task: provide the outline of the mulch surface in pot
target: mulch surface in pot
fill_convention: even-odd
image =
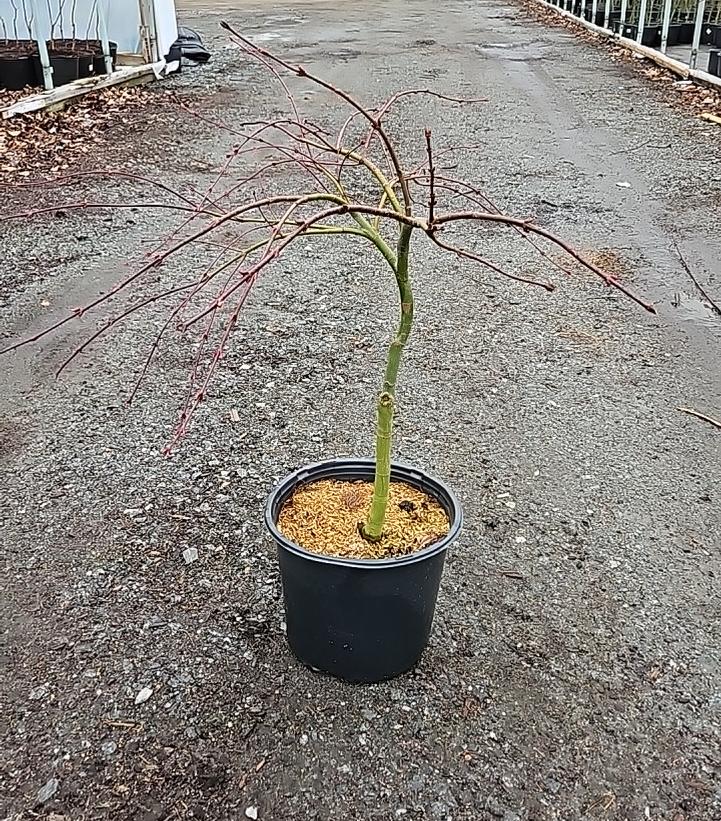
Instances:
[[[7,55],[20,56],[27,56],[37,53],[37,46],[35,41],[25,40],[10,40],[6,41],[0,41],[0,52]]]
[[[66,39],[58,39],[48,42],[48,50],[65,54],[71,54],[81,52],[90,52],[94,50],[94,44],[101,42],[81,39],[64,38]]]
[[[391,483],[388,508],[383,535],[379,541],[371,543],[361,536],[360,527],[369,513],[373,492],[373,483],[323,480],[299,487],[281,510],[278,526],[281,533],[306,550],[324,555],[365,559],[382,559],[409,554],[433,544],[447,534],[449,527],[448,517],[442,507],[434,498],[404,483]]]

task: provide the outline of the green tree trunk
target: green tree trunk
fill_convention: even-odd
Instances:
[[[381,538],[387,510],[390,482],[392,431],[395,406],[395,396],[397,377],[404,348],[411,331],[414,309],[413,296],[408,273],[409,250],[412,228],[404,225],[400,231],[397,250],[397,264],[395,270],[400,299],[400,320],[396,335],[390,346],[382,389],[377,406],[376,458],[373,499],[368,519],[363,528],[364,537],[371,541],[377,541]]]

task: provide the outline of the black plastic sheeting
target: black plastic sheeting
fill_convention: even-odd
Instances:
[[[204,47],[199,34],[193,30],[183,26],[178,26],[178,38],[171,47],[169,56],[179,55],[184,58],[200,63],[205,63],[209,61],[211,57],[210,52]]]

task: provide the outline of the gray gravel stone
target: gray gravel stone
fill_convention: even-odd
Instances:
[[[59,787],[60,781],[56,778],[51,778],[46,783],[38,792],[36,798],[36,804],[42,804],[47,803],[57,792]]]

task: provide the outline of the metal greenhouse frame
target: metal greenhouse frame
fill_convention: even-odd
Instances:
[[[575,19],[591,30],[617,38],[620,44],[641,53],[683,77],[692,77],[712,85],[721,86],[721,0],[539,0],[544,5],[558,9],[562,15]],[[707,65],[699,66],[701,56],[708,60]]]

